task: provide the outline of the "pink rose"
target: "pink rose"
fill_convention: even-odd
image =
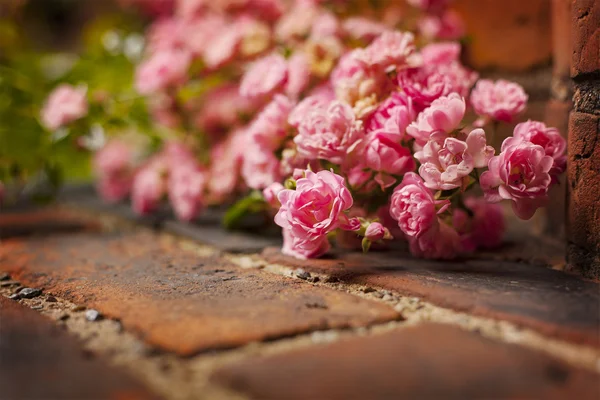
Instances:
[[[355,39],[370,41],[374,39],[390,29],[387,26],[383,24],[364,17],[350,17],[343,22],[343,28],[347,35]]]
[[[436,190],[449,190],[457,188],[465,188],[468,184],[468,177],[474,168],[481,168],[487,166],[489,160],[494,154],[494,148],[486,144],[485,132],[481,129],[474,129],[464,141],[453,137],[444,138],[443,142],[434,140],[436,135],[432,135],[432,140],[428,141],[421,151],[414,154],[421,164],[418,172],[424,180],[427,187]]]
[[[307,248],[314,249],[316,244],[319,250],[325,247],[324,242],[328,234],[338,228],[355,229],[360,228],[343,213],[351,208],[353,202],[352,196],[344,183],[344,178],[329,171],[320,171],[316,173],[306,170],[305,177],[297,180],[295,190],[285,189],[279,192],[278,197],[281,207],[275,217],[275,223],[283,228],[293,239],[288,253],[300,252]]]
[[[221,15],[213,13],[206,13],[206,14],[187,19],[178,18],[181,29],[181,33],[182,39],[187,49],[192,52],[195,58],[202,56],[206,56],[206,53],[213,50],[212,46],[216,40],[218,40],[228,26],[229,21]]]
[[[412,100],[402,93],[395,92],[378,107],[368,118],[366,124],[366,132],[382,131],[389,135],[393,135],[396,141],[402,140],[406,132],[406,128],[416,119],[416,114],[412,106]]]
[[[291,112],[288,119],[288,123],[293,127],[298,128],[303,120],[305,120],[312,111],[316,109],[326,108],[334,99],[333,93],[323,92],[325,93],[312,95],[307,97],[297,104]]]
[[[332,36],[339,36],[340,32],[340,24],[338,20],[335,15],[329,12],[325,11],[320,13],[315,19],[312,24],[311,30],[310,34],[311,38],[320,38]]]
[[[439,98],[432,102],[431,106],[423,111],[419,114],[416,121],[410,124],[407,128],[407,134],[415,138],[418,145],[424,145],[429,139],[432,133],[440,132],[449,133],[458,128],[465,114],[466,106],[464,99],[455,92],[447,96]]]
[[[263,190],[263,197],[266,202],[273,208],[279,208],[280,204],[277,197],[280,192],[286,188],[282,184],[278,182],[274,182]]]
[[[151,213],[157,209],[165,193],[166,189],[165,178],[167,173],[166,166],[163,159],[159,156],[153,159],[149,162],[136,173],[133,183],[131,193],[133,210],[138,214],[143,215]]]
[[[147,51],[154,53],[163,50],[172,50],[184,47],[185,45],[184,25],[180,20],[173,17],[158,19],[151,24],[146,33]]]
[[[442,42],[440,43],[433,43],[426,46],[421,49],[421,54],[424,66],[433,64],[440,65],[450,64],[459,61],[461,46],[459,42]]]
[[[547,200],[547,193],[551,180],[549,172],[553,165],[554,161],[552,157],[545,154],[544,147],[510,137],[503,142],[500,155],[491,158],[488,165],[488,170],[480,176],[480,185],[484,192],[486,200],[490,202],[496,202],[506,199],[512,201],[513,209],[518,217],[524,219],[530,219],[538,208],[544,205]]]
[[[368,137],[364,152],[363,160],[364,166],[378,172],[374,179],[383,190],[396,182],[395,176],[400,176],[414,170],[416,166],[414,159],[410,150],[391,139],[387,134],[374,132]]]
[[[549,172],[555,181],[556,177],[561,174],[566,170],[566,163],[567,161],[565,153],[567,145],[565,140],[556,128],[547,127],[544,123],[530,120],[519,124],[515,127],[513,135],[516,139],[527,141],[540,146],[544,148],[545,154],[552,157],[554,161],[553,165]]]
[[[398,73],[398,84],[409,97],[412,98],[415,108],[419,111],[431,105],[432,102],[442,96],[447,96],[452,93],[457,93],[463,97],[468,95],[470,89],[476,80],[478,75],[474,72],[467,69],[458,62],[454,62],[443,64],[437,64],[433,62],[429,62],[418,68],[414,68],[403,70]]]
[[[87,92],[87,88],[83,87],[76,87],[66,84],[62,84],[53,90],[48,97],[44,106],[41,111],[41,120],[45,127],[50,130],[55,130],[87,115],[88,111]]]
[[[194,161],[188,161],[173,163],[170,169],[168,181],[168,193],[170,202],[178,219],[184,221],[192,221],[204,207],[204,191],[207,181],[207,173]]]
[[[500,205],[487,203],[483,198],[470,197],[463,200],[465,204],[472,211],[473,216],[469,217],[466,212],[460,209],[455,209],[453,217],[453,226],[457,229],[461,236],[461,240],[465,249],[474,250],[479,247],[484,248],[494,248],[500,246],[505,230],[505,224],[503,210]]]
[[[218,202],[223,202],[236,191],[240,182],[243,155],[246,150],[246,142],[245,131],[241,130],[235,130],[227,140],[216,145],[211,148],[210,178],[208,184],[208,191],[212,200]]]
[[[252,102],[239,94],[239,87],[234,84],[224,84],[213,89],[206,93],[202,101],[202,105],[200,111],[195,120],[196,125],[201,129],[220,138],[224,133],[242,122],[244,117],[252,114],[256,107]]]
[[[164,50],[151,55],[150,58],[142,62],[137,68],[135,76],[135,85],[136,89],[140,94],[147,95],[164,90],[172,86],[180,85],[186,81],[189,67],[191,63],[191,57],[188,51],[181,50]]]
[[[368,46],[364,50],[360,50],[357,54],[357,58],[370,66],[376,66],[384,70],[390,66],[402,67],[410,63],[410,58],[415,52],[414,35],[409,32],[387,31],[383,33]]]
[[[292,235],[291,231],[287,229],[282,229],[283,241],[282,253],[286,255],[300,259],[304,259],[317,258],[327,253],[330,248],[330,244],[326,236],[320,237],[313,240],[304,240],[297,238]]]
[[[512,122],[513,118],[524,110],[528,101],[528,97],[522,87],[515,83],[503,80],[499,80],[495,83],[490,80],[480,80],[472,91],[470,101],[478,115],[494,119],[499,121]]]
[[[271,149],[266,148],[251,140],[249,140],[246,145],[243,155],[243,159],[241,173],[244,180],[248,187],[255,189],[263,189],[275,182],[281,181],[283,177],[281,175],[280,161],[276,158]]]
[[[314,21],[317,17],[320,9],[310,2],[297,3],[284,15],[278,20],[275,29],[275,36],[279,41],[287,43],[308,36],[312,27]]]
[[[440,15],[429,15],[425,16],[418,21],[418,28],[421,34],[428,39],[455,40],[459,39],[465,35],[466,31],[464,22],[459,13],[452,10],[448,10]]]
[[[391,235],[388,229],[384,227],[381,223],[377,222],[372,222],[366,229],[365,234],[365,238],[371,241],[377,241],[385,239],[392,239]]]
[[[285,91],[287,95],[296,100],[300,95],[308,86],[311,75],[310,66],[306,56],[302,53],[295,53],[288,61],[288,78],[285,87]]]
[[[267,105],[251,124],[248,129],[248,134],[252,140],[261,145],[264,149],[272,151],[277,150],[288,135],[288,117],[294,105],[288,98],[282,95],[275,95],[272,102]]]
[[[411,5],[429,13],[438,13],[441,11],[445,10],[450,2],[450,0],[406,0]]]
[[[301,122],[298,130],[298,134],[294,139],[300,153],[312,159],[324,159],[340,165],[346,158],[364,139],[364,132],[361,121],[356,119],[352,110],[347,104],[334,100],[326,109],[315,109],[307,115],[306,119]]]
[[[276,54],[272,54],[262,58],[251,65],[242,78],[240,89],[240,94],[245,97],[254,98],[268,96],[279,90],[286,83],[288,76],[287,61],[280,55]]]
[[[418,257],[434,259],[450,259],[454,258],[463,251],[459,235],[454,228],[441,221],[438,221],[436,228],[428,231],[420,237],[409,238],[410,250],[413,255]]]
[[[115,139],[110,141],[100,150],[94,156],[93,163],[95,172],[98,177],[98,190],[103,199],[109,202],[115,202],[123,200],[130,192],[133,180],[134,168],[134,154],[132,148],[123,142]]]
[[[408,172],[404,177],[400,185],[395,188],[390,201],[390,214],[394,219],[398,221],[398,225],[405,235],[410,237],[417,238],[425,234],[431,230],[437,230],[439,225],[437,215],[446,210],[449,205],[449,201],[436,201],[431,190],[427,188],[420,177],[415,172]]]

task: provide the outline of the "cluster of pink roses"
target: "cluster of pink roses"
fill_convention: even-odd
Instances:
[[[458,39],[464,32],[459,18],[449,7],[450,0],[407,0],[421,12],[416,33],[396,30],[397,19],[340,18],[324,1],[232,0],[223,1],[183,0],[169,2],[172,8],[153,23],[148,32],[146,55],[137,70],[135,81],[138,92],[146,96],[154,119],[176,137],[142,164],[132,163],[131,150],[113,141],[95,156],[101,192],[112,201],[131,195],[134,209],[141,214],[155,211],[167,197],[179,219],[193,220],[205,205],[226,203],[248,190],[260,191],[275,223],[283,229],[284,253],[301,258],[319,257],[329,250],[332,237],[341,231],[360,239],[356,241],[366,251],[374,241],[406,240],[414,256],[448,259],[481,248],[497,247],[504,231],[503,209],[496,203],[509,199],[517,216],[527,220],[547,201],[549,188],[565,170],[565,141],[557,130],[535,121],[521,122],[497,152],[485,136],[492,124],[515,121],[525,108],[528,99],[520,85],[504,81],[477,80],[479,76],[461,63]],[[181,89],[226,75],[225,79],[190,100],[179,95]]]

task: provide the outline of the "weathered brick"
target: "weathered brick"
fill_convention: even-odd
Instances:
[[[11,237],[25,236],[30,235],[42,235],[59,232],[68,232],[98,229],[98,224],[92,221],[83,219],[75,216],[67,211],[49,208],[32,211],[33,210],[18,212],[6,212],[0,213],[0,239]]]
[[[570,120],[569,142],[568,179],[569,192],[568,203],[568,224],[567,228],[569,245],[568,260],[571,267],[589,277],[600,278],[600,116],[576,112],[572,112]]]
[[[405,295],[416,296],[440,306],[481,316],[500,319],[533,329],[550,336],[600,347],[600,285],[554,270],[529,264],[488,259],[465,259],[452,262],[441,262],[415,259],[406,254],[389,252],[363,254],[343,252],[329,259],[303,261],[284,256],[276,249],[267,249],[263,254],[267,261],[300,267],[310,272],[321,273],[345,283],[352,283],[396,291]],[[511,252],[508,246],[500,254]],[[539,252],[545,251],[541,246]]]
[[[584,74],[594,73],[600,70],[600,2],[596,0],[573,0],[572,13],[572,25],[573,45],[571,75],[574,77],[578,77]]]
[[[466,54],[469,64],[478,69],[495,68],[505,70],[524,71],[534,66],[546,63],[550,60],[552,52],[551,43],[550,0],[504,0],[500,7],[496,0],[455,0],[454,5],[464,18],[469,38]]]
[[[411,399],[475,399],[492,398],[496,399],[515,398],[560,399],[570,398],[583,399],[599,399],[598,375],[571,367],[546,355],[512,345],[495,342],[475,334],[445,325],[426,324],[371,337],[350,339],[333,344],[311,348],[260,359],[254,359],[224,367],[213,376],[213,380],[257,399],[374,399],[406,398]]]
[[[155,399],[159,397],[146,390],[143,386],[121,370],[107,365],[104,361],[91,354],[85,353],[76,338],[70,335],[46,318],[32,310],[4,297],[0,296],[0,398],[13,400],[26,399],[129,399]]]
[[[297,279],[287,278],[257,270],[243,270],[233,266],[215,255],[204,255],[181,247],[180,242],[170,237],[146,231],[123,233],[91,233],[68,235],[56,235],[42,239],[35,238],[6,240],[0,248],[0,269],[10,273],[12,277],[29,286],[42,288],[47,292],[96,309],[108,317],[119,319],[126,329],[137,331],[149,344],[184,355],[190,355],[204,350],[239,346],[249,342],[269,339],[322,329],[367,326],[374,323],[398,319],[400,315],[390,307],[327,288],[317,287]]]

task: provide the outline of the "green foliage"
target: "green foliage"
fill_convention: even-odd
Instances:
[[[268,205],[265,201],[260,191],[252,191],[249,195],[241,199],[229,208],[223,219],[223,224],[226,229],[234,229],[238,227],[247,215],[263,212],[268,209]]]

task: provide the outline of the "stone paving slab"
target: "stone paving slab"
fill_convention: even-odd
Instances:
[[[86,232],[75,234],[58,234],[43,238],[6,239],[0,247],[0,268],[22,283],[98,310],[108,317],[120,319],[125,328],[136,331],[150,344],[162,349],[188,355],[211,349],[239,346],[251,342],[288,336],[316,330],[365,326],[402,317],[389,306],[323,287],[317,287],[300,280],[276,275],[258,270],[246,270],[233,266],[216,254],[183,249],[180,242],[171,236],[157,234],[148,230],[129,232]]]
[[[600,346],[600,285],[563,272],[521,263],[479,259],[439,262],[415,259],[404,253],[371,253],[364,255],[357,253],[341,253],[326,259],[302,261],[282,255],[277,248],[265,249],[263,256],[269,262],[300,267],[309,272],[324,274],[334,280],[396,291],[402,294],[420,297],[436,305],[485,317],[501,319],[536,330],[546,335],[578,343]]]
[[[315,347],[263,358],[255,358],[225,367],[213,375],[214,381],[257,399],[303,399],[335,400],[358,399],[516,399],[584,399],[597,400],[600,396],[599,376],[587,371],[574,368],[543,354],[515,346],[496,342],[449,325],[426,324],[369,337],[348,339],[329,345]]]
[[[0,295],[0,398],[13,400],[28,399],[92,399],[96,400],[107,399],[115,400],[158,399],[139,383],[121,370],[110,366],[92,354],[84,352],[77,339],[38,313]]]

